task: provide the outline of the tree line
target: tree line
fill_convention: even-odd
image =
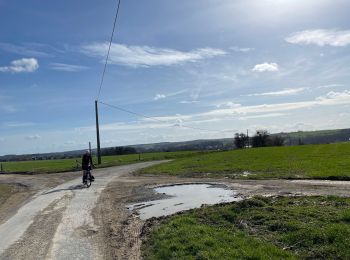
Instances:
[[[136,154],[137,153],[136,149],[132,147],[122,146],[120,147],[113,147],[105,148],[101,149],[101,154],[102,156],[117,155]]]
[[[234,137],[234,143],[236,148],[241,149],[251,147],[258,147],[277,146],[283,146],[285,142],[285,137],[284,137],[280,135],[270,135],[268,131],[266,130],[259,130],[251,137],[250,137],[244,133],[236,133]]]

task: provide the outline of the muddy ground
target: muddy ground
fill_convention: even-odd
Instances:
[[[125,205],[155,199],[159,199],[160,194],[154,194],[151,188],[156,186],[168,184],[199,183],[217,183],[224,184],[231,189],[237,191],[240,196],[247,198],[256,195],[261,195],[270,196],[275,195],[280,196],[303,195],[323,195],[350,196],[350,182],[342,181],[316,181],[302,180],[298,181],[282,180],[239,180],[217,179],[182,178],[174,177],[163,177],[155,176],[146,177],[130,175],[120,177],[117,181],[110,183],[100,197],[98,205],[95,209],[94,216],[103,216],[100,225],[103,229],[100,239],[106,247],[106,259],[140,259],[143,228],[145,224],[156,223],[155,221],[150,222],[146,222],[139,219],[136,212],[130,212]]]
[[[228,187],[238,192],[241,197],[250,197],[256,195],[327,195],[350,196],[350,182],[343,181],[281,180],[240,180],[218,179],[181,178],[177,177],[141,176],[128,173],[116,178],[106,186],[99,197],[96,206],[92,211],[94,223],[99,229],[95,231],[94,238],[102,253],[101,259],[140,259],[141,255],[140,248],[142,241],[141,235],[145,222],[139,219],[136,212],[131,212],[125,208],[127,204],[135,203],[154,199],[158,199],[161,195],[153,193],[151,188],[157,186],[167,184],[198,183],[217,183],[224,184]],[[16,183],[19,191],[9,198],[4,204],[0,206],[0,224],[7,220],[16,213],[18,209],[26,203],[31,200],[31,196],[39,191],[70,181],[80,176],[80,173],[74,172],[70,173],[45,174],[35,175],[0,175],[0,183]]]
[[[64,173],[43,174],[33,175],[11,174],[0,174],[0,183],[10,184],[14,184],[16,188],[15,189],[13,194],[4,203],[0,205],[0,224],[1,224],[15,214],[18,210],[21,207],[25,204],[38,192],[45,189],[50,188],[56,187],[56,186],[71,180],[81,175],[77,172],[66,172]]]

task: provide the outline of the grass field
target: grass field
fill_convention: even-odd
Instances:
[[[77,167],[76,159],[81,163],[81,158],[74,159],[50,160],[27,161],[13,162],[6,162],[2,163],[4,171],[8,173],[23,172],[40,173],[44,173],[69,171],[80,170],[80,167]],[[190,151],[183,151],[179,152],[173,152],[151,153],[145,153],[140,155],[140,160],[138,154],[127,155],[111,156],[106,156],[102,157],[102,164],[98,167],[107,167],[112,166],[123,165],[142,161],[161,160],[168,159],[185,158],[183,157],[189,158],[194,155],[200,154],[202,152]],[[95,165],[97,165],[95,157],[94,159]]]
[[[200,177],[204,176],[211,177],[249,178],[257,179],[272,178],[305,178],[328,179],[350,179],[350,143],[335,143],[337,144],[313,145],[277,147],[256,148],[204,154],[189,158],[183,158],[168,163],[155,166],[142,170],[141,173],[146,174],[161,174]]]
[[[258,197],[236,203],[207,207],[190,211],[184,214],[170,217],[151,230],[142,246],[144,259],[350,259],[350,198],[324,197],[266,198]]]

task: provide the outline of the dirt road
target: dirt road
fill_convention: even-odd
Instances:
[[[19,200],[16,210],[6,211],[0,222],[0,259],[139,259],[141,254],[142,232],[145,222],[140,220],[135,213],[129,212],[124,205],[158,197],[149,188],[159,185],[174,183],[223,183],[244,197],[249,197],[255,195],[327,195],[350,196],[350,182],[343,181],[283,180],[239,180],[187,178],[150,176],[146,177],[129,174],[136,170],[160,162],[149,162],[131,165],[101,169],[95,171],[96,180],[88,190],[80,185],[81,179],[80,174],[74,173],[33,176],[22,176],[0,175],[0,182],[17,183],[24,185],[29,189],[26,196]]]
[[[104,259],[103,254],[100,249],[99,239],[95,238],[99,228],[92,216],[92,211],[95,207],[101,193],[110,181],[119,176],[132,172],[138,169],[152,165],[158,162],[147,162],[138,164],[102,169],[94,171],[96,180],[88,190],[81,185],[81,176],[70,181],[64,183],[52,189],[44,189],[35,194],[30,201],[21,207],[16,214],[0,225],[0,259]],[[24,182],[28,182],[28,178],[24,177]]]

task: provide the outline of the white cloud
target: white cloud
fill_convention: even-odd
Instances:
[[[230,101],[228,102],[216,105],[217,108],[223,108],[221,107],[232,108],[236,108],[241,106],[241,104],[235,103]]]
[[[256,49],[254,48],[250,48],[246,47],[244,48],[236,46],[233,46],[228,49],[235,51],[236,52],[248,52],[253,51]]]
[[[333,88],[346,86],[343,84],[330,84],[328,85],[323,85],[315,87],[318,89],[322,89]]]
[[[166,98],[170,98],[173,97],[178,96],[185,93],[189,91],[188,89],[183,89],[178,91],[165,94],[161,94],[157,93],[154,97],[153,100],[157,100]]]
[[[302,109],[306,109],[315,107],[320,106],[326,106],[341,105],[350,104],[350,90],[346,90],[342,92],[336,92],[332,91],[323,96],[318,97],[313,100],[295,102],[271,104],[265,104],[249,106],[245,106],[240,104],[233,103],[235,107],[229,108],[221,108],[201,113],[185,115],[165,116],[159,117],[155,117],[159,120],[170,122],[180,119],[184,121],[194,121],[198,120],[214,118],[227,119],[231,119],[236,116],[241,117],[244,115],[250,114],[254,115],[258,114],[275,113],[281,113],[287,111]],[[147,118],[145,121],[149,121]]]
[[[268,114],[263,114],[247,116],[243,116],[238,118],[240,120],[256,119],[263,118],[264,118],[281,117],[286,115],[288,114],[282,113],[266,113]]]
[[[314,30],[307,30],[296,32],[288,36],[285,40],[290,43],[295,44],[305,44],[307,45],[312,44],[320,46],[323,46],[327,45],[335,47],[341,47],[346,46],[350,44],[350,30],[337,30],[335,29],[331,30],[319,29]]]
[[[284,96],[295,95],[304,91],[306,89],[304,88],[292,88],[290,89],[285,89],[280,91],[268,92],[260,93],[250,94],[246,96]]]
[[[122,44],[112,44],[110,52],[109,62],[112,64],[116,64],[134,67],[167,66],[182,64],[188,62],[196,62],[201,60],[225,55],[226,53],[224,50],[212,48],[202,48],[187,52],[180,51],[173,49],[161,48],[157,48],[146,46],[129,46]],[[108,43],[95,43],[82,46],[81,52],[89,56],[101,58],[103,60],[106,56],[108,48]]]
[[[34,58],[23,58],[21,59],[12,61],[10,66],[8,66],[0,67],[0,72],[11,72],[15,73],[26,72],[32,72],[36,71],[39,67],[38,61]]]
[[[24,137],[28,140],[37,140],[41,138],[41,136],[39,135],[32,135]]]
[[[162,94],[156,94],[154,98],[154,100],[157,100],[166,98],[166,95]]]
[[[50,63],[50,65],[51,69],[60,71],[71,72],[76,72],[84,70],[85,70],[89,67],[79,65],[75,65],[62,63]]]
[[[195,100],[185,100],[178,102],[181,104],[189,104],[198,103],[201,101]]]
[[[279,67],[277,63],[265,63],[267,62],[260,64],[256,64],[252,70],[252,71],[261,72],[269,71],[270,72],[275,72],[279,70]]]

